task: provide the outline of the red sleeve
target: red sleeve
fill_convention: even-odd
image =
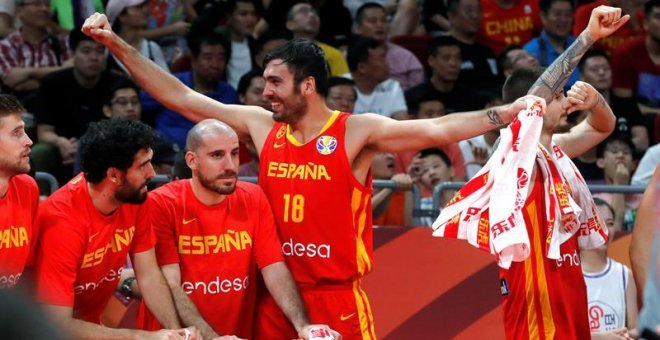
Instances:
[[[613,55],[611,64],[612,66],[612,88],[626,89],[635,91],[638,75],[633,66],[631,56],[628,47],[632,45],[627,43],[617,49]]]
[[[131,248],[130,253],[134,254],[150,250],[154,247],[156,241],[152,227],[149,221],[149,205],[145,203],[137,207],[136,212],[136,229]]]
[[[574,17],[573,28],[573,35],[576,37],[587,27],[591,13],[592,6],[588,4],[578,7]]]
[[[151,225],[156,237],[156,242],[155,251],[158,263],[161,266],[169,264],[179,264],[179,258],[176,247],[175,220],[174,212],[170,205],[172,202],[158,192],[151,192],[148,199],[150,220]]]
[[[38,212],[40,196],[39,189],[37,185],[35,180],[30,177],[29,188],[29,193],[32,203],[31,209],[32,221],[32,239],[30,247],[30,252],[26,263],[26,267],[34,266],[35,262],[35,255],[38,241],[39,237],[39,231]]]
[[[43,206],[39,213],[40,229],[42,233],[39,241],[36,265],[37,299],[40,303],[68,306],[73,306],[74,300],[74,285],[80,260],[83,254],[86,241],[81,230],[74,228],[80,223],[75,223],[75,215],[68,216],[63,213],[56,213],[53,204]]]
[[[258,220],[259,222],[255,231],[255,246],[254,244],[256,262],[259,268],[261,269],[275,262],[284,261],[281,248],[281,242],[276,232],[273,214],[271,207],[266,197],[260,187],[255,191],[258,204]]]

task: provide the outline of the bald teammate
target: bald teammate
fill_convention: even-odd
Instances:
[[[243,338],[252,338],[253,321],[256,299],[257,270],[261,271],[264,283],[301,338],[311,329],[320,325],[310,325],[306,311],[290,273],[285,264],[270,205],[261,189],[253,184],[237,181],[239,146],[237,134],[228,126],[218,120],[208,119],[197,124],[188,133],[185,159],[192,172],[192,179],[172,182],[157,189],[149,194],[148,201],[151,222],[157,238],[156,249],[157,260],[169,284],[179,314],[184,324],[197,326],[208,339],[230,334]],[[138,319],[138,327],[149,329],[161,329],[160,325],[143,304]]]

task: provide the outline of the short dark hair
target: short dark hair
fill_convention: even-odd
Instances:
[[[19,100],[13,95],[9,94],[0,94],[0,119],[10,115],[17,114],[23,114],[26,110]]]
[[[354,87],[355,86],[355,82],[351,79],[343,77],[334,76],[329,78],[328,85],[328,90],[336,86],[343,86],[341,85],[349,86],[352,88],[355,99],[357,100],[357,92]]]
[[[419,92],[411,91],[406,92],[406,104],[408,108],[408,113],[412,116],[416,117],[419,111],[421,104],[425,102],[436,101],[443,102],[434,91],[430,90],[417,91]]]
[[[237,89],[237,93],[240,94],[244,95],[249,87],[251,83],[252,80],[257,77],[263,77],[263,70],[259,68],[253,68],[253,69],[244,74],[240,79],[238,83]]]
[[[188,47],[193,58],[197,58],[201,52],[202,45],[221,45],[224,49],[228,61],[231,54],[231,43],[222,35],[218,33],[212,32],[205,32],[197,31],[193,34],[191,30],[191,34],[186,37]]]
[[[118,90],[125,89],[129,88],[135,90],[139,97],[140,92],[140,88],[131,80],[125,77],[120,76],[117,80],[113,82],[104,95],[104,104],[110,106],[115,95]]]
[[[427,46],[428,54],[430,56],[436,56],[439,48],[449,46],[456,46],[460,48],[460,44],[458,40],[450,36],[440,36],[434,38],[430,40]]]
[[[355,23],[360,24],[364,18],[364,12],[369,9],[377,8],[382,10],[385,11],[385,7],[379,3],[373,2],[366,2],[357,9],[355,16]]]
[[[326,96],[328,87],[329,67],[323,50],[311,41],[306,39],[298,38],[289,41],[283,45],[269,52],[264,59],[264,66],[273,60],[280,59],[286,64],[288,69],[293,73],[296,87],[307,77],[314,77],[316,84],[316,91],[321,95]]]
[[[81,163],[86,180],[91,183],[99,183],[105,178],[107,170],[112,167],[122,170],[130,168],[134,161],[136,154],[141,150],[149,148],[154,144],[154,134],[152,129],[144,123],[125,119],[108,119],[91,123],[80,141],[81,145]]]
[[[658,7],[660,7],[660,0],[648,0],[644,5],[644,12],[647,17],[648,17],[653,9],[653,8]]]
[[[346,58],[350,71],[353,72],[357,71],[359,64],[368,62],[369,58],[369,51],[381,47],[385,46],[385,43],[371,38],[363,37],[358,37],[349,45]]]
[[[609,62],[610,59],[608,55],[604,50],[596,48],[595,48],[588,50],[579,61],[578,64],[578,68],[581,73],[584,70],[584,66],[587,60],[593,57],[604,57]]]
[[[610,143],[618,142],[622,143],[626,145],[630,148],[632,156],[634,154],[636,149],[631,137],[630,133],[626,132],[615,132],[612,134],[597,146],[597,158],[603,158],[605,150]]]
[[[519,45],[508,45],[503,49],[497,57],[497,62],[498,70],[500,74],[504,74],[504,70],[511,68],[513,65],[509,59],[507,54],[514,50],[522,50],[523,48]]]
[[[521,97],[526,95],[531,87],[541,75],[543,70],[540,68],[535,70],[525,69],[519,69],[514,71],[506,80],[502,88],[502,98],[505,103],[510,103]]]
[[[251,3],[254,5],[255,11],[257,15],[261,15],[263,10],[262,4],[261,1],[249,0],[226,0],[226,12],[227,16],[230,16],[235,11],[238,6],[236,5],[240,2],[244,2]]]
[[[549,13],[550,8],[554,2],[561,2],[559,1],[567,2],[571,4],[571,8],[575,8],[572,0],[540,0],[539,3],[540,11],[545,14]]]
[[[446,7],[447,9],[447,13],[455,13],[457,10],[460,4],[460,1],[462,0],[448,0],[447,3]]]
[[[598,197],[593,197],[593,200],[597,207],[598,206],[603,206],[607,208],[612,214],[612,216],[615,216],[615,213],[613,208],[610,203],[603,199]]]
[[[417,157],[421,158],[425,158],[429,156],[434,155],[439,156],[444,163],[449,167],[453,166],[452,165],[451,160],[445,152],[439,148],[435,147],[436,148],[430,148],[424,149],[420,151],[417,153]]]
[[[74,27],[74,28],[70,31],[68,39],[69,45],[70,50],[75,52],[75,51],[80,43],[80,42],[85,41],[93,41],[95,40],[91,37],[87,35],[82,32],[81,27]]]

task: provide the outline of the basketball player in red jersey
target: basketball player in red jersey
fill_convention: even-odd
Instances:
[[[239,158],[239,143],[236,133],[227,125],[214,119],[208,119],[197,124],[188,132],[186,161],[192,170],[192,179],[171,182],[149,193],[149,217],[157,238],[156,253],[158,261],[168,282],[182,322],[198,327],[206,339],[215,339],[220,334],[233,334],[241,338],[252,339],[252,334],[257,292],[257,269],[261,272],[266,287],[275,297],[302,338],[314,328],[328,329],[320,325],[310,325],[305,308],[281,252],[281,243],[276,233],[272,210],[261,188],[253,184],[237,181]],[[161,329],[158,322],[142,303],[138,315],[138,329]]]
[[[273,113],[258,107],[226,105],[196,93],[143,57],[113,32],[104,15],[95,13],[86,20],[83,31],[104,45],[127,66],[136,81],[159,101],[190,119],[216,118],[228,124],[244,139],[251,138],[260,154],[260,182],[273,208],[284,255],[307,305],[321,308],[309,308],[311,322],[325,323],[348,339],[375,339],[373,320],[366,296],[360,287],[360,278],[370,271],[373,257],[370,203],[371,181],[369,169],[373,157],[378,151],[399,152],[423,149],[473,137],[510,121],[525,105],[524,100],[482,111],[454,114],[434,119],[397,121],[374,114],[350,115],[328,109],[324,101],[328,76],[327,63],[321,50],[308,40],[294,40],[271,52],[265,61],[265,95],[272,103]],[[294,328],[277,311],[271,299],[266,298],[257,321],[257,337],[288,337],[296,335]],[[605,7],[600,10],[585,34],[591,42],[614,31],[618,26],[619,10]],[[551,67],[543,84],[530,94],[541,94],[549,102],[557,89],[556,84],[564,80],[561,66],[555,70]]]
[[[37,233],[36,217],[39,200],[39,190],[34,179],[27,174],[30,169],[29,158],[32,142],[25,132],[25,125],[21,117],[21,113],[26,111],[19,101],[13,96],[0,93],[0,289],[13,287],[18,283],[26,265],[32,263]]]
[[[587,339],[591,338],[588,318],[586,287],[582,273],[577,238],[579,232],[560,246],[560,260],[549,259],[545,254],[546,241],[550,237],[547,225],[549,219],[546,212],[546,194],[541,173],[536,163],[530,178],[533,181],[522,211],[530,241],[530,256],[523,262],[513,262],[508,270],[500,269],[500,278],[506,337],[512,339]],[[621,17],[620,10],[602,6],[593,10],[588,26],[571,46],[541,76],[539,71],[521,69],[514,72],[507,80],[503,88],[503,100],[509,101],[529,93],[540,95],[546,100],[547,106],[543,121],[540,143],[558,159],[565,157],[574,158],[601,142],[614,130],[615,117],[606,101],[591,85],[579,81],[564,95],[562,87],[584,53],[598,38],[606,36],[627,22],[629,16]],[[567,131],[566,118],[568,114],[581,110],[588,111],[589,115],[584,121]],[[553,141],[558,148],[550,148]]]

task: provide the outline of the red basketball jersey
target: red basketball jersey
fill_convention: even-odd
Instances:
[[[282,242],[282,250],[294,278],[298,283],[317,284],[328,284],[358,279],[370,271],[373,258],[371,199],[371,174],[363,186],[353,175],[344,146],[346,120],[350,115],[335,111],[315,138],[305,144],[297,142],[284,122],[275,124],[265,142],[260,158],[259,182],[272,206],[279,235]]]
[[[587,315],[587,300],[586,287],[582,273],[577,240],[577,234],[560,246],[561,259],[556,260],[547,258],[544,251],[547,234],[544,194],[544,188],[541,175],[537,174],[532,192],[528,198],[523,209],[523,213],[530,241],[530,256],[523,262],[513,262],[509,270],[500,269],[501,290],[503,297],[503,304],[505,331],[507,339],[590,339],[590,333]]]

